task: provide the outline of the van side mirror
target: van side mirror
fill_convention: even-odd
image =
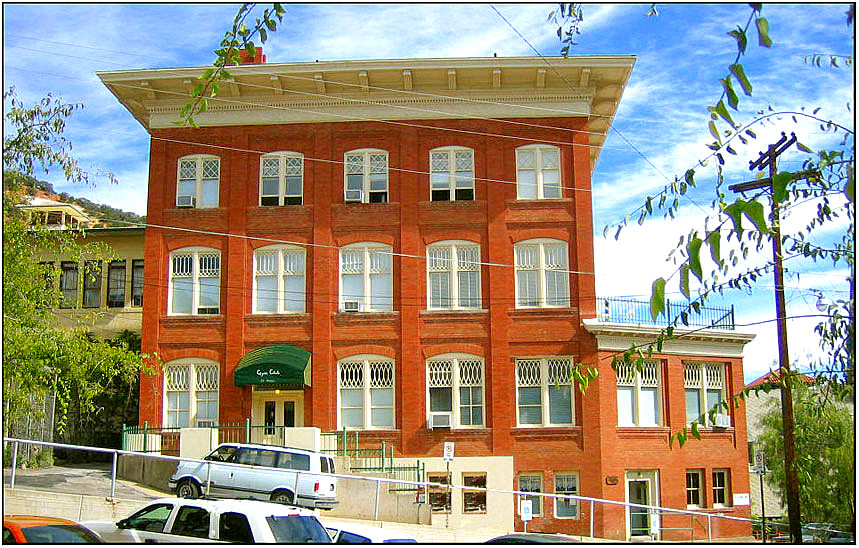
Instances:
[[[120,529],[124,529],[128,528],[128,518],[124,518],[116,522],[116,527]]]

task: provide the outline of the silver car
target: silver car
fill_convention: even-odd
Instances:
[[[285,503],[310,508],[330,509],[336,506],[336,477],[327,474],[335,474],[334,460],[326,455],[302,449],[257,444],[227,443],[221,445],[203,459],[206,463],[181,461],[168,484],[180,498],[198,498],[204,493],[212,496],[233,497],[247,497]]]

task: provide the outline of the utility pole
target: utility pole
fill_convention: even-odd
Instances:
[[[790,367],[788,353],[787,331],[780,226],[779,204],[773,199],[771,215],[774,270],[775,300],[777,318],[779,359],[779,376],[781,387],[781,403],[784,444],[787,506],[791,539],[793,543],[802,543],[798,474],[796,468],[795,427],[792,394],[790,383]],[[758,159],[750,164],[749,170],[769,168],[769,178],[746,182],[729,186],[730,191],[741,192],[762,188],[769,188],[771,192],[776,171],[776,158],[796,142],[796,136],[792,133],[790,139],[783,133],[781,139],[776,143],[769,146],[767,152],[761,153]]]

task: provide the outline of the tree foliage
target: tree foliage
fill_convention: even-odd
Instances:
[[[796,382],[793,390],[796,437],[797,466],[800,479],[800,501],[803,522],[827,522],[851,530],[855,523],[855,444],[854,421],[850,405],[839,400],[824,383],[809,384],[805,382]],[[783,498],[786,491],[782,421],[779,399],[775,397],[769,410],[761,419],[764,430],[758,440],[767,458],[770,479]]]
[[[79,168],[75,159],[70,155],[71,145],[62,135],[66,120],[80,105],[67,105],[49,96],[31,107],[24,106],[10,89],[3,97],[10,102],[6,117],[13,129],[12,135],[4,139],[3,246],[3,357],[4,435],[12,435],[16,419],[38,413],[33,402],[55,395],[57,428],[62,431],[66,422],[67,410],[73,394],[78,406],[89,414],[98,412],[97,398],[110,386],[133,383],[143,364],[141,355],[125,346],[94,339],[88,333],[88,318],[84,315],[75,329],[61,329],[57,312],[62,296],[58,288],[59,268],[43,261],[43,255],[48,254],[80,262],[83,276],[89,275],[86,260],[110,260],[113,253],[102,244],[81,242],[82,232],[71,230],[47,230],[15,205],[22,201],[24,190],[37,169],[61,168],[70,180],[88,181],[88,174]]]

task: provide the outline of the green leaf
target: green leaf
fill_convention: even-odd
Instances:
[[[742,64],[732,64],[729,68],[731,72],[736,79],[747,96],[751,96],[752,92],[752,86],[750,82],[744,72]]]
[[[276,26],[275,22],[269,19],[268,18],[265,22],[266,25],[270,31],[276,31]]]
[[[725,213],[730,217],[733,223],[734,230],[741,238],[743,233],[742,222],[742,216],[746,206],[746,201],[738,198],[734,203],[730,204],[724,208]]]
[[[762,17],[756,18],[756,24],[758,32],[759,41],[759,45],[767,48],[771,47],[773,42],[769,36],[769,25],[767,19]]]
[[[760,12],[762,8],[763,3],[751,3],[749,4],[755,12]]]
[[[729,113],[723,101],[719,101],[719,102],[714,109],[715,114],[716,113],[726,121],[733,127],[737,127],[736,126]]]
[[[780,203],[788,199],[789,195],[787,189],[787,185],[792,181],[794,176],[793,173],[787,172],[778,172],[773,178],[773,192],[772,196],[773,200],[776,204]]]
[[[694,437],[699,440],[701,439],[701,434],[700,434],[697,421],[693,421],[691,425],[691,430],[693,437]]]
[[[223,79],[228,80],[233,79],[233,78],[232,74],[225,69],[221,69],[221,76]]]
[[[700,257],[700,251],[703,241],[699,238],[695,238],[690,240],[687,245],[688,261],[691,272],[697,277],[699,281],[703,281],[702,277],[703,273]]]
[[[652,214],[652,198],[651,196],[647,196],[645,204],[645,207],[648,214]]]
[[[254,58],[256,55],[256,48],[253,42],[252,41],[248,41],[245,45],[245,50],[247,51],[248,55],[250,58]]]
[[[685,172],[684,176],[684,180],[689,186],[694,187],[695,187],[694,176],[695,172],[694,169],[689,169]]]
[[[652,293],[650,301],[650,310],[652,319],[656,320],[659,315],[665,313],[665,290],[666,280],[660,277],[653,282],[652,287]]]
[[[198,82],[195,86],[193,91],[192,94],[194,97],[198,97],[201,95],[204,88],[204,83],[202,82]]]
[[[766,223],[763,205],[759,202],[755,201],[748,201],[743,211],[744,215],[754,224],[758,231],[765,233],[770,232],[766,224]]]
[[[710,120],[708,124],[708,127],[711,134],[717,141],[718,145],[716,149],[720,148],[721,144],[721,138],[714,121]]]
[[[720,249],[721,235],[719,230],[715,230],[709,234],[706,239],[709,247],[712,260],[716,263],[721,266],[723,264],[721,258],[720,253]]]
[[[745,53],[747,45],[747,39],[746,35],[745,30],[738,26],[736,30],[728,32],[730,36],[734,37],[737,42],[738,50],[741,53]]]
[[[215,68],[208,68],[203,74],[202,78],[203,80],[207,80],[211,78],[213,76]]]
[[[683,295],[688,299],[690,298],[689,279],[689,265],[685,264],[681,266],[680,273],[680,290]]]
[[[797,147],[802,151],[808,153],[813,153],[813,150],[808,147],[802,143],[797,141]]]
[[[848,170],[848,178],[844,188],[844,193],[848,200],[853,203],[855,199],[855,181],[853,173],[853,170]]]
[[[726,96],[728,100],[728,105],[735,110],[737,110],[738,103],[738,99],[737,95],[733,89],[730,78],[726,78],[724,79],[719,79],[725,92]]]
[[[267,38],[267,33],[265,29],[261,27],[259,29],[259,36],[260,40],[263,44],[266,42]]]

